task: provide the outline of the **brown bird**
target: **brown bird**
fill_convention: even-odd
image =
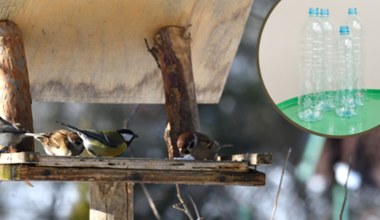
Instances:
[[[233,145],[222,145],[216,141],[211,139],[207,135],[197,132],[184,132],[178,137],[177,141],[177,145],[179,149],[181,157],[186,157],[184,156],[190,155],[196,160],[215,160],[216,157],[219,150],[224,147],[229,147]]]
[[[67,130],[62,129],[47,133],[31,134],[27,135],[32,136],[41,143],[46,153],[51,156],[74,156],[78,155],[82,153],[84,149],[83,141],[76,132],[69,131]]]

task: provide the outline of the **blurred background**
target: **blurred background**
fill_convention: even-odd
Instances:
[[[257,220],[270,218],[281,173],[288,149],[292,147],[292,153],[285,173],[277,210],[276,219],[337,219],[340,209],[344,192],[343,186],[348,168],[348,162],[351,157],[353,171],[350,177],[347,205],[349,210],[345,214],[345,219],[380,219],[380,192],[378,188],[380,181],[377,166],[380,162],[376,147],[380,147],[380,133],[378,129],[357,137],[342,139],[327,139],[309,134],[294,126],[281,116],[269,99],[261,85],[256,63],[257,44],[260,28],[266,16],[276,0],[256,0],[253,5],[240,46],[227,81],[220,103],[216,105],[199,105],[201,131],[223,143],[233,144],[239,153],[249,152],[253,153],[268,152],[273,153],[273,164],[269,166],[259,166],[258,170],[266,173],[267,177],[266,185],[262,187],[180,186],[185,198],[190,194],[198,206],[201,216],[208,220],[217,219]],[[163,105],[119,105],[33,102],[34,129],[37,133],[60,128],[55,122],[57,119],[83,127],[102,129],[115,129],[124,126],[124,120],[128,119],[128,127],[144,138],[137,138],[124,156],[133,157],[166,158],[167,153],[163,135],[166,119]],[[0,182],[0,219],[39,219],[43,220],[88,219],[88,187],[87,183],[61,182],[32,182],[33,188],[22,182]],[[187,219],[185,215],[171,206],[177,202],[175,185],[146,185],[163,219]],[[135,219],[155,219],[140,186],[135,184]],[[37,142],[36,150],[43,153],[41,146]]]

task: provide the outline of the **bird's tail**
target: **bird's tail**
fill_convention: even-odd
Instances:
[[[222,148],[229,147],[234,147],[234,145],[228,144],[223,144],[218,147]]]
[[[82,134],[82,129],[81,131],[78,127],[77,129],[76,127],[64,122],[56,121],[57,123],[62,125],[68,128],[73,131],[77,132],[81,132]]]
[[[235,147],[233,146],[235,145],[227,144],[221,144],[217,142],[217,147],[218,145],[217,150],[217,152],[223,148]]]

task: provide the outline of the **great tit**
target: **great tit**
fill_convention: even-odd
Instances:
[[[0,117],[0,145],[4,147],[0,150],[0,154],[1,153],[7,152],[9,147],[14,146],[20,143],[25,137],[30,136],[26,129],[20,128],[20,124],[13,124],[10,122]]]
[[[207,135],[197,132],[184,132],[178,137],[177,142],[177,146],[179,150],[181,157],[188,157],[189,155],[196,160],[215,160],[218,152],[221,148],[226,147],[230,147],[233,145],[222,145],[216,141],[211,139]]]
[[[46,133],[33,134],[33,137],[41,143],[47,155],[54,156],[74,156],[78,155],[82,153],[84,149],[83,141],[77,133],[62,129],[60,129],[52,132]]]
[[[88,152],[92,155],[96,157],[113,157],[120,156],[127,148],[130,145],[134,138],[138,137],[132,130],[126,129],[122,129],[114,131],[104,131],[85,129],[80,129],[66,123],[57,121],[60,124],[74,131],[82,138],[84,146]]]

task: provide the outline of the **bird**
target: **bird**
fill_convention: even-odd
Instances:
[[[75,132],[62,129],[59,129],[52,132],[47,133],[27,134],[28,136],[32,136],[41,143],[47,155],[54,156],[76,156],[82,153],[84,149],[83,141],[77,133]]]
[[[84,146],[89,153],[93,156],[98,157],[113,157],[120,156],[130,145],[134,139],[138,137],[134,132],[128,129],[121,129],[114,131],[105,130],[105,131],[86,129],[80,129],[72,125],[62,122],[58,121],[56,122],[66,127],[75,132],[82,138]]]
[[[181,157],[186,158],[190,156],[196,160],[215,160],[218,152],[221,148],[226,147],[230,147],[233,145],[223,145],[204,134],[199,132],[193,132],[187,131],[182,133],[181,133],[177,140],[177,146],[179,150]]]
[[[9,147],[13,147],[20,143],[26,136],[27,138],[29,133],[28,133],[26,129],[21,128],[21,126],[18,122],[13,124],[10,122],[1,117],[0,118],[0,145],[4,147],[0,150],[0,153],[4,153],[8,151]]]

